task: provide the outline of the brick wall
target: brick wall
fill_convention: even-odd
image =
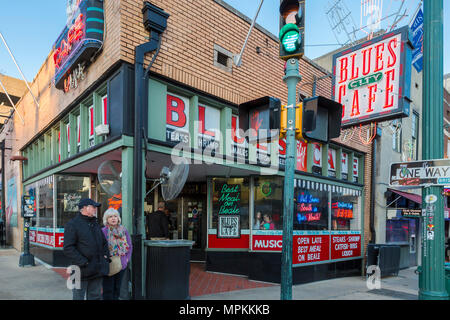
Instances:
[[[283,103],[287,103],[287,88],[282,79],[284,62],[278,58],[278,41],[276,37],[258,26],[253,31],[246,48],[240,67],[233,66],[231,73],[213,65],[214,51],[214,44],[236,54],[240,52],[248,31],[251,21],[219,0],[152,0],[151,2],[170,14],[167,29],[162,36],[161,49],[151,71],[232,103],[237,104],[267,95],[280,98]],[[148,41],[149,34],[143,26],[143,17],[141,12],[143,5],[142,0],[105,0],[105,38],[103,50],[88,69],[87,77],[77,88],[67,93],[56,89],[51,81],[54,74],[54,64],[50,53],[31,85],[32,89],[40,104],[40,109],[36,107],[30,94],[26,93],[18,104],[18,108],[24,117],[26,124],[22,125],[19,118],[15,116],[11,132],[8,131],[8,138],[12,140],[13,154],[18,154],[20,149],[41,131],[114,64],[120,60],[134,64],[134,48],[139,45]],[[325,77],[317,82],[316,94],[328,97],[331,95],[331,79],[326,71],[306,58],[300,61],[300,73],[303,78],[296,89],[306,95],[311,95],[314,76],[318,78]],[[364,179],[365,187],[365,203],[364,212],[366,243],[368,238],[371,155],[370,146],[363,145],[359,140],[359,134],[356,130],[347,145],[366,154]],[[152,55],[146,56],[146,65],[150,62]],[[19,165],[15,162],[15,170],[19,172]],[[3,131],[0,137],[1,140],[7,131]],[[260,54],[255,50],[260,47]],[[342,143],[342,139],[335,140]]]
[[[250,26],[251,21],[219,0],[153,0],[150,2],[161,8],[170,15],[167,28],[162,37],[161,50],[151,69],[154,72],[207,93],[237,104],[267,95],[280,98],[284,104],[287,100],[287,88],[282,79],[284,75],[284,62],[278,56],[279,50],[277,38],[259,26],[253,30],[242,59],[241,67],[234,66],[231,73],[214,66],[214,43],[235,54],[240,52]],[[147,41],[148,33],[142,25],[142,2],[134,0],[122,0],[121,12],[123,17],[121,21],[121,56],[123,60],[134,63],[134,47]],[[360,128],[353,129],[353,135],[345,142],[340,138],[335,141],[367,154],[364,164],[364,194],[365,198],[363,211],[364,217],[365,247],[370,239],[369,220],[371,188],[370,188],[372,161],[370,144],[366,145],[361,142],[360,135],[365,140],[367,126],[363,126],[360,134]],[[331,77],[325,77],[330,74],[306,58],[300,61],[300,73],[302,78],[297,87],[297,91],[308,96],[312,95],[314,77],[323,79],[317,81],[316,94],[331,97]],[[146,66],[150,62],[152,55],[146,58]],[[260,54],[255,50],[260,47]],[[274,19],[278,18],[275,13]]]

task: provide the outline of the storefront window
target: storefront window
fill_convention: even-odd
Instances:
[[[360,223],[359,196],[354,195],[354,191],[347,189],[342,190],[344,191],[339,191],[331,192],[331,222],[332,230],[360,230]]]
[[[254,211],[255,215],[253,218],[253,223],[252,230],[283,230],[283,223],[282,219],[283,215],[283,178],[279,177],[255,177],[255,194]]]
[[[218,235],[233,237],[239,237],[241,229],[249,229],[249,178],[213,178],[213,212],[212,216],[211,227],[218,230]]]
[[[53,228],[53,179],[50,180],[52,181],[38,182],[38,217],[39,215],[38,222],[38,227],[47,228]]]
[[[79,212],[78,205],[80,199],[89,197],[89,193],[90,177],[74,176],[60,175],[62,176],[57,176],[57,228],[64,228],[64,225],[71,219]]]
[[[398,220],[392,219],[386,221],[386,241],[387,243],[398,242],[408,242],[409,240],[409,220],[405,219],[400,219]]]
[[[328,230],[328,191],[312,190],[304,188],[295,188],[294,197],[294,213],[293,217],[294,219],[293,226],[294,230]]]

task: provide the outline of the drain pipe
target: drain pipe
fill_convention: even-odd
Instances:
[[[157,50],[153,58],[152,63],[155,59],[159,51],[160,41],[160,36],[164,32],[169,15],[159,8],[148,2],[144,2],[144,7],[142,10],[144,17],[144,25],[150,33],[150,41],[136,47],[135,52],[135,78],[134,133],[133,194],[133,232],[131,237],[133,245],[132,262],[132,272],[131,276],[132,284],[132,300],[141,300],[144,298],[143,287],[143,270],[142,266],[143,258],[142,224],[143,208],[143,185],[144,181],[143,160],[143,134],[146,130],[148,123],[146,115],[147,115],[148,79],[147,72],[152,64],[144,71],[144,59],[146,54]]]
[[[370,244],[371,243],[373,244],[377,242],[376,241],[375,217],[375,202],[376,174],[376,164],[377,160],[376,156],[378,135],[377,133],[372,144],[372,160],[371,181],[371,185],[370,208],[370,217],[369,226],[371,234]]]

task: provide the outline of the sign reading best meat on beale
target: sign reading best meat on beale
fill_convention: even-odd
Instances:
[[[391,32],[387,33],[349,49],[338,53],[333,56],[333,91],[334,99],[343,105],[342,118],[342,128],[372,122],[376,122],[409,116],[410,107],[411,62],[412,46],[409,40],[409,28],[406,26]]]

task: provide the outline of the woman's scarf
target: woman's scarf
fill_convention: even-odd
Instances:
[[[125,232],[125,228],[122,226],[113,227],[109,226],[108,229],[108,245],[111,256],[125,256],[129,249],[129,245],[127,241],[126,233]]]

